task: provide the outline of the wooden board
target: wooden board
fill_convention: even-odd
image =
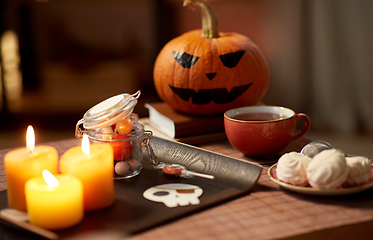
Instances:
[[[53,232],[61,239],[66,239],[74,236],[74,239],[85,238],[92,234],[103,234],[103,236],[114,235],[122,237],[135,234],[156,226],[169,222],[173,220],[205,209],[238,196],[249,192],[259,179],[262,169],[260,165],[250,163],[184,144],[153,137],[150,142],[156,155],[160,161],[167,163],[179,163],[194,171],[214,175],[214,180],[195,177],[188,179],[165,175],[162,170],[156,169],[150,165],[147,155],[144,150],[144,160],[143,169],[140,175],[128,180],[115,180],[115,193],[116,199],[114,205],[106,209],[98,211],[86,213],[82,222],[74,227],[65,230]],[[200,198],[200,204],[171,208],[166,207],[163,203],[152,202],[144,198],[142,194],[147,189],[154,186],[168,183],[186,183],[199,186],[204,190],[203,194]],[[0,192],[0,209],[7,208],[6,191]],[[2,223],[14,225],[6,219],[2,219]],[[27,235],[28,238],[32,239],[37,236]],[[25,229],[25,227],[17,226],[20,228]]]

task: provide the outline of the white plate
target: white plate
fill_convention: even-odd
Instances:
[[[268,174],[271,180],[276,183],[285,188],[292,191],[311,195],[327,196],[331,196],[346,195],[361,192],[369,189],[373,187],[373,177],[370,178],[368,182],[362,185],[354,187],[350,187],[333,189],[315,189],[309,186],[303,187],[299,186],[295,186],[281,181],[277,178],[276,172],[277,164],[275,164],[268,170]]]

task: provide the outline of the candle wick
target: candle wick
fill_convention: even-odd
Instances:
[[[33,152],[33,149],[29,148],[27,148],[27,151],[30,156]]]

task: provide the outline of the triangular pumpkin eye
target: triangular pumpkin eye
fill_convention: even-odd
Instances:
[[[199,57],[188,54],[184,52],[173,51],[173,56],[178,63],[183,67],[186,68],[190,68],[196,63],[199,58]]]
[[[242,51],[239,51],[222,55],[219,56],[221,60],[225,67],[232,68],[236,66],[245,52],[247,51],[243,50],[240,50]]]

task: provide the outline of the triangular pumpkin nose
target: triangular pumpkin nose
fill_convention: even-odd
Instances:
[[[206,77],[207,76],[209,80],[213,80],[213,79],[216,75],[218,73],[206,73]]]

